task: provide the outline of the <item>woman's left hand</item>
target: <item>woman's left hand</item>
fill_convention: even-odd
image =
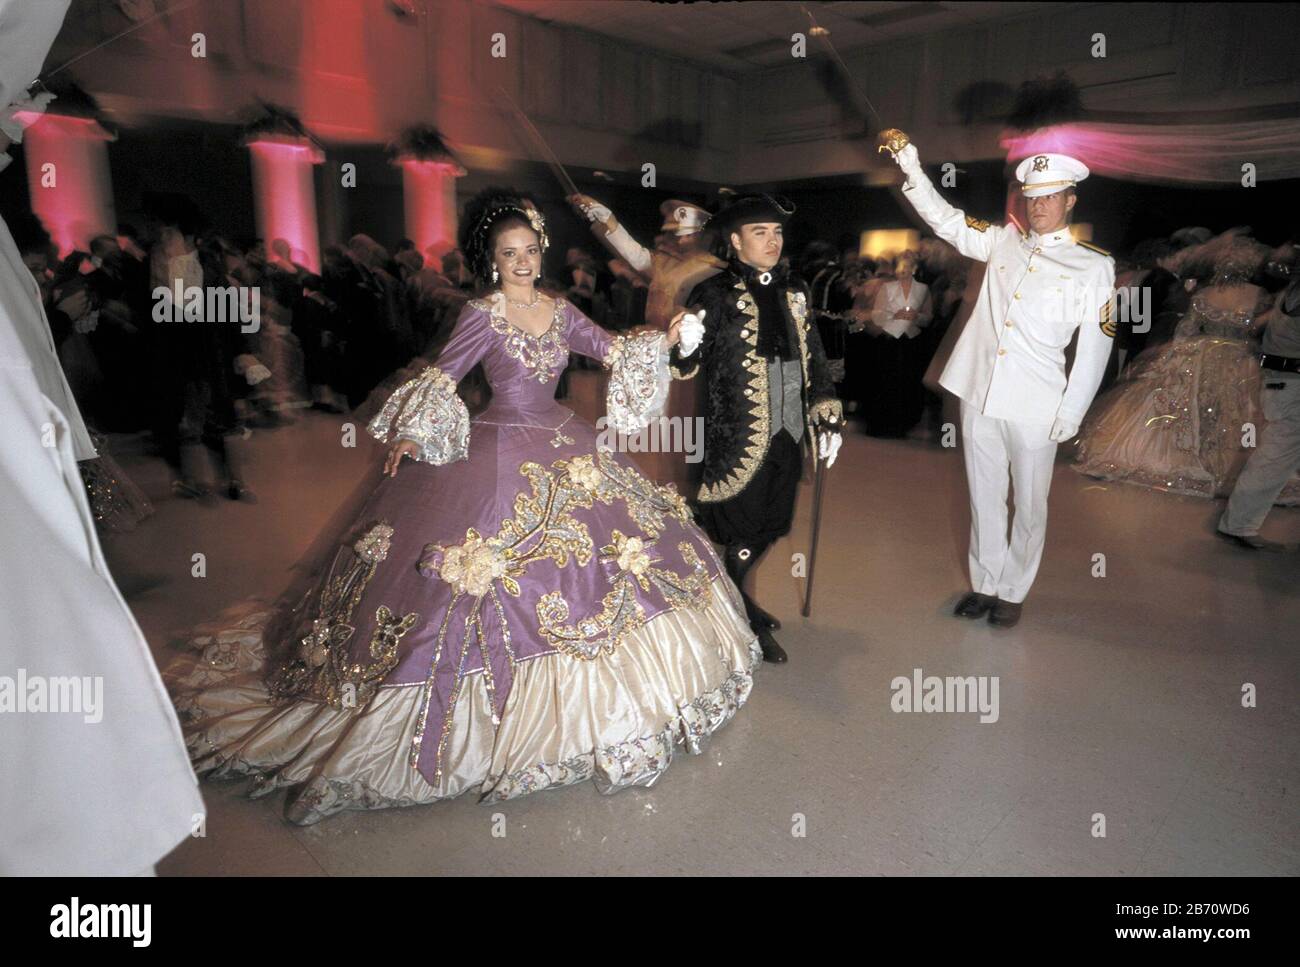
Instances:
[[[384,472],[387,476],[395,477],[402,457],[408,455],[413,458],[419,451],[419,446],[412,440],[400,440],[389,450],[384,467]]]
[[[677,345],[680,340],[680,334],[681,324],[688,312],[684,309],[679,311],[672,317],[667,332],[667,344],[670,348]]]

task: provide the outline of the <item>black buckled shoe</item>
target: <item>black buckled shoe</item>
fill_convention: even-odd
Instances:
[[[977,592],[969,592],[961,598],[954,609],[953,614],[960,617],[974,619],[982,617],[990,611],[998,600],[995,596],[982,594]]]
[[[774,616],[755,604],[754,606],[755,616],[753,620],[757,621],[761,625],[769,630],[778,630],[782,627],[780,621]]]
[[[1002,628],[1010,628],[1017,624],[1020,619],[1023,607],[1022,603],[1012,603],[997,599],[990,612],[988,620],[990,625]]]
[[[763,661],[771,663],[785,663],[789,660],[787,654],[766,628],[758,628],[756,632],[763,656]]]

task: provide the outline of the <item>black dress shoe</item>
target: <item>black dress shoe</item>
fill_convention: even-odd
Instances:
[[[1009,628],[1017,624],[1020,619],[1023,607],[1022,603],[1012,603],[996,599],[988,618],[989,624],[996,627]]]
[[[756,632],[763,656],[763,661],[771,663],[785,663],[789,660],[786,653],[766,628],[759,628]]]
[[[1256,535],[1236,535],[1216,529],[1216,536],[1228,542],[1249,550],[1260,551],[1267,551],[1276,553],[1285,551],[1287,546],[1260,537]]]
[[[754,621],[769,630],[780,630],[781,624],[777,618],[756,605],[754,605],[754,610],[756,614]]]
[[[189,478],[180,478],[172,481],[171,488],[173,496],[188,499],[202,500],[210,495],[210,491],[203,485]]]
[[[982,617],[992,609],[997,601],[995,596],[982,594],[977,592],[969,592],[960,599],[952,613],[956,616],[972,619]]]
[[[226,490],[226,494],[227,498],[233,501],[249,503],[257,503],[257,497],[241,481],[233,480],[228,483]]]

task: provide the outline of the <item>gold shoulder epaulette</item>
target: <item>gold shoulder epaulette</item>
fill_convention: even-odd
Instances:
[[[1104,256],[1110,257],[1111,253],[1087,241],[1079,240],[1078,244],[1088,249]]]

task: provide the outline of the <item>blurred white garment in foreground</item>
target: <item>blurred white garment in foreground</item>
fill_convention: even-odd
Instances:
[[[0,813],[0,875],[130,875],[152,866],[188,835],[204,811],[178,722],[144,638],[104,561],[76,460],[96,455],[58,362],[36,283],[24,264],[7,226],[0,220],[0,574]],[[20,94],[38,71],[67,4],[0,2],[0,92]]]

